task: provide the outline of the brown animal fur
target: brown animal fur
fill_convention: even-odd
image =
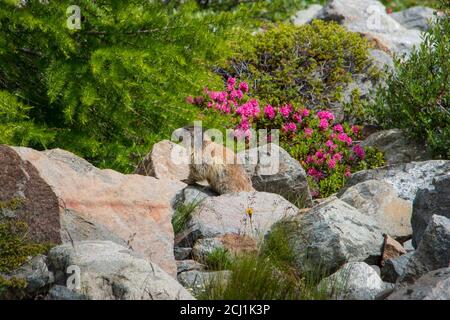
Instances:
[[[190,173],[187,183],[193,183],[206,180],[212,189],[219,194],[234,193],[244,191],[254,191],[251,180],[247,175],[242,165],[237,163],[235,153],[231,150],[222,145],[215,143],[207,136],[202,131],[201,146],[194,146],[193,142],[191,144],[191,152]],[[195,154],[198,150],[202,154],[201,163],[195,164]],[[185,130],[188,130],[193,141],[194,131],[194,127],[186,127]]]

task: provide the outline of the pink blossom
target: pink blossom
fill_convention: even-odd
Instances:
[[[296,113],[292,116],[292,117],[294,121],[298,122],[299,124],[302,120],[302,118],[300,114]]]
[[[189,104],[194,104],[194,98],[192,96],[188,96],[187,98],[186,96],[186,102]]]
[[[271,120],[276,116],[276,112],[275,107],[274,109],[271,105],[267,105],[264,109],[264,113],[267,118]]]
[[[236,113],[242,116],[247,117],[253,117],[259,114],[260,111],[258,103],[255,99],[253,99],[249,101],[240,106],[236,109]]]
[[[328,140],[325,144],[327,147],[331,148],[334,144],[332,140]]]
[[[360,132],[360,127],[359,127],[355,125],[351,127],[352,132],[356,135]]]
[[[334,129],[335,133],[336,132],[342,133],[344,130],[341,124],[336,124],[333,129]]]
[[[353,148],[353,151],[356,155],[358,157],[361,159],[364,159],[365,157],[365,152],[363,148],[359,145],[355,145]]]
[[[301,111],[301,116],[303,117],[307,117],[311,114],[310,113],[309,109],[306,109],[306,108]]]
[[[288,132],[295,132],[297,131],[297,127],[295,123],[291,122],[287,122],[289,123],[284,124],[282,128],[283,131]]]
[[[350,146],[351,145],[353,141],[351,137],[348,137],[347,140],[347,144]]]
[[[322,177],[323,176],[321,172],[318,170],[314,168],[310,168],[309,170],[308,168],[307,174],[311,176],[318,180],[320,180]]]
[[[339,133],[337,137],[338,139],[339,140],[343,142],[347,142],[349,137],[348,138],[347,134],[343,133]]]
[[[290,114],[292,111],[292,106],[288,104],[284,106],[279,109],[280,114],[285,118],[288,118]]]
[[[336,161],[333,159],[329,159],[328,162],[328,166],[330,169],[334,169],[336,166]]]
[[[304,130],[305,136],[309,137],[312,136],[312,135],[314,131],[313,129],[309,128],[305,128]]]
[[[235,100],[235,99],[239,100],[242,99],[243,95],[243,92],[240,90],[232,90],[230,93],[230,95],[231,99]]]
[[[236,79],[232,77],[231,77],[227,79],[227,87],[228,91],[232,91],[235,87],[236,81]]]
[[[323,119],[325,118],[321,119],[320,118],[319,128],[323,130],[326,130],[328,128],[329,124],[327,120],[328,119]]]
[[[309,155],[308,155],[306,159],[306,163],[308,164],[312,163],[314,159],[313,160],[313,156]]]
[[[335,119],[334,115],[331,112],[327,111],[319,111],[317,114],[318,118],[320,119],[324,119],[334,121]]]
[[[336,153],[333,155],[333,159],[340,162],[341,160],[342,162],[343,157],[341,153]]]
[[[346,170],[344,175],[346,175],[344,176],[348,178],[351,177],[351,171],[350,170]]]
[[[315,153],[315,157],[318,159],[322,159],[324,156],[324,155],[320,150]]]
[[[245,82],[241,82],[239,85],[239,89],[243,91],[244,92],[248,92],[249,88],[248,84]]]

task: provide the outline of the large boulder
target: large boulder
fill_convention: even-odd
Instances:
[[[444,216],[450,219],[450,173],[447,175],[436,177],[429,188],[419,190],[414,201],[412,217],[411,221],[413,230],[413,244],[416,248],[421,240],[424,232],[432,216],[437,215]]]
[[[450,219],[442,216],[434,215],[430,219],[429,223],[424,233],[421,241],[417,249],[412,256],[407,265],[404,274],[400,279],[401,282],[412,282],[430,271],[450,266]]]
[[[285,232],[299,269],[303,270],[320,266],[332,272],[347,262],[365,261],[372,262],[378,262],[384,242],[383,233],[375,219],[371,216],[360,213],[357,209],[338,199],[331,198],[305,213],[280,221],[274,228],[281,228]]]
[[[450,171],[450,160],[428,160],[430,161],[418,162],[414,162],[387,166],[375,169],[361,171],[352,175],[341,192],[342,193],[348,188],[364,181],[371,180],[381,180],[390,183],[396,191],[399,197],[412,202],[415,199],[417,191],[420,189],[430,188],[435,177],[446,174]]]
[[[416,6],[401,11],[392,13],[390,16],[394,19],[400,24],[404,27],[408,29],[415,29],[419,30],[424,31],[428,30],[430,26],[435,20],[436,16],[435,15],[435,10],[427,7],[420,6]]]
[[[450,267],[447,267],[432,271],[422,276],[413,284],[405,286],[400,286],[386,299],[391,300],[450,300]]]
[[[373,217],[377,221],[383,232],[395,238],[406,238],[411,236],[412,232],[411,223],[412,203],[407,200],[401,199],[392,185],[385,181],[373,180],[367,180],[350,187],[339,195],[340,199],[359,210],[360,213]]]
[[[51,249],[48,256],[50,268],[54,271],[56,280],[59,285],[68,284],[68,288],[79,294],[83,294],[87,299],[94,300],[185,300],[195,299],[173,278],[157,265],[133,251],[110,241],[82,241],[71,244],[64,244]],[[79,270],[78,276],[72,273]],[[75,276],[74,282],[70,277]]]
[[[424,144],[413,141],[406,137],[402,130],[396,129],[392,129],[388,130],[383,130],[372,134],[361,143],[361,146],[366,147],[374,147],[383,152],[385,157],[386,163],[388,165],[418,161],[425,161],[431,159],[431,155]]]
[[[166,179],[182,181],[188,179],[189,175],[189,165],[190,157],[184,147],[168,140],[163,140],[153,145],[152,149],[137,167],[134,173],[147,176],[152,176],[161,179]]]
[[[344,26],[350,31],[359,33],[376,43],[380,47],[392,54],[409,54],[411,50],[414,46],[418,46],[421,42],[420,31],[407,29],[386,13],[386,9],[381,2],[374,0],[330,0],[325,7],[314,17],[319,19],[336,21]]]
[[[334,299],[343,300],[373,300],[382,292],[391,287],[389,284],[385,284],[375,270],[367,264],[363,262],[348,262],[334,274],[322,280],[319,284],[319,288],[324,288]]]
[[[173,252],[173,231],[171,220],[173,212],[172,205],[177,195],[186,185],[176,181],[169,181],[138,175],[126,175],[110,170],[101,170],[69,152],[57,149],[44,152],[40,152],[27,148],[0,145],[0,202],[17,199],[20,204],[9,213],[26,222],[29,226],[29,238],[36,242],[59,244],[75,241],[88,240],[110,240],[122,245],[126,245],[159,265],[171,275],[176,276],[176,267]]]
[[[241,151],[237,155],[244,167],[246,172],[252,180],[253,187],[259,191],[274,193],[282,195],[285,198],[298,205],[303,205],[307,206],[311,204],[311,196],[307,180],[306,172],[298,161],[291,157],[287,151],[275,144],[268,144],[253,149]]]
[[[297,213],[298,209],[282,197],[278,195],[264,192],[241,192],[239,193],[222,195],[217,197],[206,198],[201,204],[196,207],[192,213],[186,229],[177,236],[177,244],[180,246],[192,246],[198,239],[205,238],[213,238],[229,234],[240,235],[246,235],[259,241],[270,229],[272,225],[284,217],[293,215]],[[249,214],[250,209],[251,217]]]

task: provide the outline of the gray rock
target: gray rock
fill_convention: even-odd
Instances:
[[[11,278],[22,279],[26,281],[26,286],[25,291],[31,298],[37,294],[41,291],[45,290],[48,286],[54,282],[54,278],[53,273],[48,270],[46,257],[42,255],[38,255],[33,257],[19,268],[11,273],[7,275],[1,275],[7,279]]]
[[[188,247],[175,247],[174,250],[174,255],[176,260],[185,260],[190,258],[192,250],[192,248]]]
[[[48,300],[87,300],[87,297],[83,294],[79,293],[64,286],[58,285],[54,285],[49,291],[45,299]]]
[[[296,205],[303,205],[307,206],[311,204],[311,196],[307,180],[307,176],[305,171],[297,160],[291,157],[287,151],[275,144],[269,144],[252,149],[243,151],[237,154],[238,159],[242,162],[247,174],[251,177],[253,186],[256,190],[278,194],[289,200]]]
[[[434,10],[433,9],[421,6],[416,6],[404,10],[399,12],[395,12],[390,15],[395,20],[404,27],[408,29],[415,29],[423,31],[426,31],[435,20]]]
[[[183,272],[192,271],[203,271],[205,268],[206,267],[202,264],[194,260],[183,260],[181,261],[177,261],[177,274],[179,274]]]
[[[450,170],[450,160],[428,160],[430,161],[418,162],[413,162],[404,164],[400,164],[383,167],[376,169],[360,171],[352,175],[341,192],[342,193],[348,188],[361,182],[374,179],[375,180],[383,180],[393,185],[399,196],[405,200],[414,201],[416,194],[419,189],[430,188],[434,178],[440,175],[447,174]]]
[[[419,190],[414,201],[412,217],[411,221],[413,230],[413,235],[412,242],[414,247],[417,247],[421,240],[424,232],[432,215],[438,215],[450,218],[450,172],[449,174],[437,177],[433,181],[432,186],[426,189]]]
[[[425,145],[419,142],[412,141],[406,137],[402,130],[396,129],[390,129],[377,132],[371,135],[361,143],[361,146],[366,147],[375,147],[384,153],[386,162],[388,165],[418,161],[425,161],[431,159],[431,155],[428,151]]]
[[[424,233],[421,241],[417,249],[413,254],[406,267],[404,274],[400,279],[401,282],[412,282],[428,272],[431,271],[449,266],[450,262],[450,219],[442,216],[433,215],[430,220],[428,225]]]
[[[377,265],[370,265],[371,268],[380,276],[381,276],[381,270],[379,266]]]
[[[392,56],[381,50],[377,49],[370,49],[369,52],[369,56],[372,60],[372,64],[379,70],[384,70],[387,68],[388,71],[394,71],[394,62]]]
[[[233,194],[225,194],[217,197],[207,198],[198,206],[194,210],[189,221],[186,229],[177,236],[176,242],[178,246],[193,245],[198,239],[205,238],[214,238],[222,235],[233,234],[247,235],[258,240],[262,239],[270,229],[272,225],[284,217],[296,214],[299,210],[280,195],[262,192],[240,192]],[[251,208],[253,213],[251,220],[246,211]]]
[[[317,14],[323,7],[323,6],[317,4],[313,4],[307,7],[307,9],[298,11],[294,17],[292,19],[293,24],[299,26],[299,25],[303,25],[311,22]]]
[[[205,199],[209,197],[214,197],[219,195],[211,190],[208,186],[196,185],[191,185],[184,188],[176,202],[175,207],[181,204],[187,205],[192,204],[199,204]]]
[[[64,214],[62,217],[61,222],[63,238],[66,242],[76,241],[93,240],[100,240],[111,241],[123,246],[127,246],[127,241],[121,238],[114,233],[109,230],[104,226],[93,221],[83,216],[74,210],[66,209]]]
[[[348,262],[334,274],[324,279],[319,283],[319,287],[326,288],[329,293],[333,295],[333,298],[340,300],[374,300],[376,297],[390,286],[385,284],[374,269],[364,262]]]
[[[412,48],[421,44],[420,31],[407,29],[400,24],[386,13],[386,9],[379,1],[373,0],[331,0],[324,7],[315,17],[320,19],[336,21],[344,26],[350,31],[359,33],[374,41],[382,48],[394,54],[409,54]]]
[[[405,238],[411,236],[412,232],[411,224],[412,202],[399,198],[396,191],[392,185],[385,181],[373,180],[367,180],[350,187],[338,196],[341,200],[358,209],[360,213],[373,217],[377,221],[383,232],[395,238]]]
[[[410,252],[393,259],[388,259],[384,261],[384,265],[381,271],[381,277],[385,282],[395,283],[399,278],[403,276],[407,265],[409,261],[413,254],[413,252]]]
[[[143,258],[137,253],[110,241],[82,241],[58,246],[51,249],[48,256],[50,268],[55,271],[56,280],[58,284],[73,284],[75,288],[68,288],[79,294],[85,295],[87,299],[98,300],[170,300],[177,299],[188,300],[193,298],[178,282],[166,273],[157,265]],[[70,281],[78,278],[72,271],[68,275],[70,265],[75,269],[79,268],[79,283]]]
[[[214,251],[220,248],[224,248],[224,246],[220,239],[216,238],[205,238],[203,239],[199,239],[195,244],[192,250],[192,254],[194,258],[198,261],[205,261],[205,258]]]
[[[388,298],[388,300],[450,300],[450,267],[447,267],[432,271],[424,275],[415,282],[414,284],[406,286],[402,285],[398,286],[394,292]]]
[[[378,224],[371,216],[363,215],[356,209],[338,199],[331,199],[305,213],[281,221],[274,227],[284,229],[287,234],[288,240],[295,257],[296,263],[299,269],[303,270],[320,266],[332,272],[347,262],[364,261],[375,263],[382,254],[381,250],[384,242],[383,233]]]
[[[189,175],[189,164],[190,158],[186,149],[182,146],[168,140],[163,140],[153,145],[151,152],[145,157],[133,173],[148,176],[152,176],[159,179],[176,180],[183,181],[188,179]]]
[[[415,249],[412,244],[412,239],[409,240],[403,243],[403,247],[405,248],[406,252],[411,252],[415,250]]]
[[[178,280],[187,290],[191,292],[196,296],[204,292],[207,287],[214,281],[220,281],[218,282],[226,281],[230,278],[231,272],[227,270],[222,271],[207,272],[195,271],[189,271],[178,274]]]

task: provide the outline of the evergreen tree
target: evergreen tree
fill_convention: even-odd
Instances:
[[[195,118],[198,110],[185,103],[186,96],[201,90],[203,86],[216,84],[222,80],[210,72],[215,62],[228,54],[226,42],[231,37],[237,20],[242,21],[238,13],[223,12],[215,14],[200,10],[195,0],[179,5],[165,4],[161,1],[106,0],[54,1],[34,1],[1,0],[0,5],[0,70],[0,143],[17,144],[41,148],[59,147],[72,151],[102,167],[111,167],[128,173],[155,141],[170,137],[171,131]],[[67,8],[76,4],[81,11],[80,29],[71,29],[73,12]]]

